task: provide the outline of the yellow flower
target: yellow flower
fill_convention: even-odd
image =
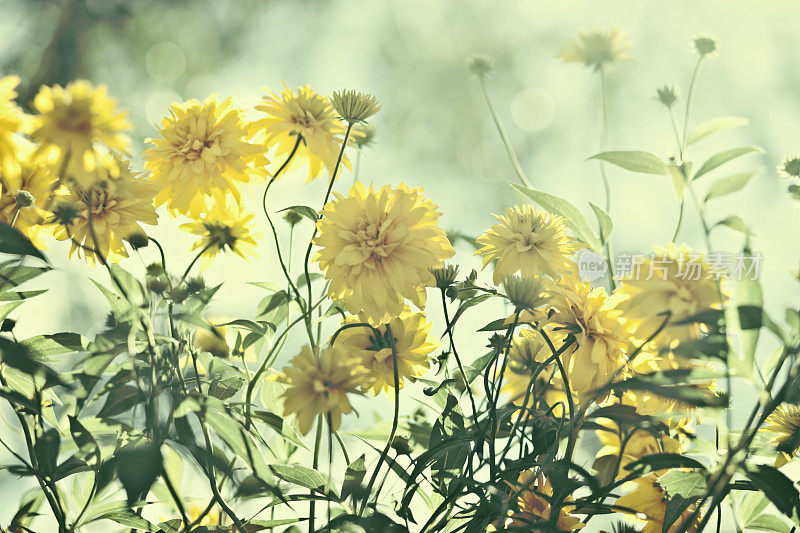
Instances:
[[[135,232],[144,233],[139,223],[154,225],[158,218],[152,201],[156,192],[153,184],[141,178],[130,169],[129,163],[122,161],[118,166],[120,171],[117,177],[109,174],[107,169],[97,168],[97,176],[106,175],[101,179],[97,179],[88,189],[83,189],[76,185],[71,188],[68,193],[60,197],[60,201],[74,208],[76,215],[68,226],[60,225],[55,228],[55,237],[60,240],[71,240],[70,258],[77,249],[92,265],[97,257],[95,251],[99,251],[106,259],[113,262],[128,256],[123,241],[127,235]]]
[[[513,511],[509,511],[509,516],[501,525],[503,529],[522,530],[521,528],[536,533],[543,531],[533,526],[550,520],[551,506],[550,499],[553,495],[553,488],[549,480],[541,474],[536,478],[531,470],[520,472],[516,483],[507,482],[511,489],[517,494],[516,505]],[[576,517],[569,514],[574,509],[574,505],[563,505],[560,510],[556,526],[559,530],[572,531],[582,529],[585,525]],[[573,498],[567,497],[565,502],[571,502]],[[531,526],[534,529],[526,529]]]
[[[380,333],[379,337],[368,327],[353,327],[342,331],[336,340],[336,345],[347,348],[348,352],[360,357],[361,364],[366,370],[361,388],[365,392],[372,391],[375,396],[382,391],[387,393],[394,388],[394,366],[391,345],[387,326],[383,325],[376,328]],[[394,340],[397,362],[400,388],[404,386],[404,377],[413,381],[424,373],[429,367],[428,355],[436,348],[436,342],[428,336],[432,325],[427,322],[423,313],[413,313],[407,308],[399,317],[392,319],[389,323]],[[349,317],[343,324],[351,324],[359,322],[356,317]]]
[[[596,419],[597,424],[607,429],[597,430],[596,433],[603,447],[597,452],[597,459],[608,456],[618,458],[622,452],[617,475],[618,479],[626,476],[630,473],[625,471],[626,466],[646,456],[662,453],[679,453],[683,450],[678,439],[674,438],[667,434],[660,433],[656,434],[645,429],[635,429],[631,435],[625,440],[624,450],[621,450],[620,429],[616,423],[607,419]]]
[[[787,462],[796,454],[800,451],[800,406],[784,402],[779,405],[766,419],[766,425],[761,429],[764,431],[777,434],[772,440],[773,445],[779,446],[786,450],[779,452],[776,462],[777,467],[783,466]]]
[[[284,415],[296,414],[300,430],[304,435],[309,432],[317,415],[322,414],[330,424],[332,431],[338,430],[342,414],[349,414],[353,410],[348,397],[349,394],[360,394],[357,389],[363,381],[363,371],[358,360],[346,350],[335,345],[324,350],[320,353],[314,353],[309,346],[304,346],[299,355],[292,359],[291,364],[277,380],[289,385],[284,394]]]
[[[79,180],[85,170],[92,171],[103,163],[97,160],[109,151],[113,153],[125,152],[130,142],[128,137],[123,132],[131,128],[127,112],[117,110],[115,101],[108,96],[106,86],[102,85],[95,87],[85,80],[68,83],[64,88],[58,85],[51,87],[43,86],[34,99],[34,107],[39,114],[36,118],[36,126],[33,132],[33,137],[40,142],[43,148],[56,147],[60,150],[61,157],[69,157],[67,173],[75,175]],[[92,184],[81,180],[82,186],[88,186]]]
[[[580,62],[596,71],[600,70],[608,64],[629,59],[625,53],[631,45],[626,41],[627,33],[616,28],[603,30],[583,31],[579,32],[578,39],[567,43],[557,56],[566,62]]]
[[[249,134],[240,110],[231,107],[231,98],[219,103],[214,95],[201,102],[193,100],[171,106],[169,116],[164,117],[159,130],[160,138],[145,141],[155,145],[144,152],[145,168],[152,171],[150,179],[159,186],[156,205],[166,204],[170,212],[197,217],[207,211],[210,198],[217,204],[225,204],[228,191],[238,203],[242,202],[238,185],[249,181],[251,175],[258,173],[254,166],[266,164],[262,148],[245,140]]]
[[[13,226],[26,236],[39,248],[43,248],[45,239],[49,234],[47,227],[42,225],[48,213],[42,208],[47,204],[54,178],[46,161],[36,157],[33,144],[23,140],[18,143],[20,158],[16,167],[12,170],[0,173],[0,221]]]
[[[225,328],[209,323],[208,329],[199,327],[194,336],[193,343],[195,347],[202,351],[207,352],[216,357],[226,358],[230,356],[230,348],[225,339]]]
[[[554,409],[553,413],[557,416],[561,416],[567,403],[566,396],[563,389],[563,381],[556,364],[552,362],[540,370],[535,381],[530,383],[534,372],[548,359],[552,357],[552,352],[538,331],[530,329],[525,329],[513,340],[508,353],[508,362],[503,378],[502,392],[511,395],[511,402],[522,406],[527,393],[528,401],[524,408],[537,408],[533,400],[537,398],[546,404],[549,409],[561,402],[562,406]],[[558,333],[549,336],[557,350],[561,345],[563,338]]]
[[[27,133],[30,127],[31,120],[15,102],[17,96],[16,87],[20,81],[19,76],[7,76],[0,78],[0,171],[4,173],[10,173],[18,170],[17,153],[19,133]]]
[[[330,280],[329,295],[336,300],[343,300],[350,311],[375,325],[383,324],[400,315],[408,298],[421,310],[425,304],[425,287],[434,285],[435,280],[429,268],[442,266],[445,260],[453,256],[454,251],[444,231],[437,226],[440,214],[434,204],[424,198],[422,189],[411,189],[402,184],[395,188],[386,185],[376,193],[371,185],[368,190],[360,182],[353,185],[348,197],[335,193],[336,198],[325,206],[317,226],[319,233],[314,242],[321,248],[315,257],[324,273],[325,278]]]
[[[208,214],[193,221],[180,226],[183,230],[200,237],[193,246],[192,250],[201,249],[204,259],[211,259],[221,252],[231,251],[246,260],[255,254],[257,234],[253,232],[252,222],[255,217],[254,214],[242,211],[235,202],[227,205],[215,204]]]
[[[214,506],[210,512],[204,516],[204,517],[197,526],[219,525],[221,512],[219,506]],[[202,508],[192,503],[187,510],[188,515],[191,521],[193,522],[199,518],[201,514],[205,509],[205,507]]]
[[[674,347],[677,343],[698,338],[705,331],[699,323],[680,324],[676,323],[702,312],[721,308],[720,292],[708,265],[700,255],[691,252],[688,247],[671,245],[666,249],[656,249],[656,255],[641,262],[640,268],[635,268],[630,279],[625,279],[616,293],[623,297],[618,306],[625,316],[641,322],[636,335],[643,340],[653,335],[668,317],[670,322],[654,340],[658,348]]]
[[[651,472],[629,483],[636,488],[629,493],[617,499],[616,505],[636,511],[635,519],[646,522],[640,533],[661,533],[666,511],[666,493],[658,484],[659,473]],[[680,524],[690,516],[696,509],[695,505],[690,505],[673,524],[669,529],[667,533],[677,533]],[[688,533],[693,533],[697,528],[697,520],[687,528]]]
[[[475,253],[483,256],[483,267],[496,260],[493,279],[498,286],[506,276],[521,272],[523,276],[535,277],[545,275],[558,279],[563,271],[574,267],[574,263],[569,257],[581,246],[568,237],[563,218],[529,205],[509,207],[503,216],[493,215],[500,222],[478,238],[477,242],[484,246]]]
[[[302,165],[304,160],[309,164],[308,177],[309,181],[318,176],[324,166],[332,173],[341,147],[343,129],[337,114],[328,98],[317,93],[307,85],[298,88],[296,93],[284,85],[284,89],[279,96],[272,92],[263,97],[263,104],[256,106],[257,110],[264,112],[267,116],[253,123],[253,130],[264,134],[267,148],[276,147],[276,158],[282,164],[293,150],[297,141],[297,135],[302,135],[302,140],[293,159],[288,168],[293,169]],[[342,161],[349,169],[350,162],[345,155]]]

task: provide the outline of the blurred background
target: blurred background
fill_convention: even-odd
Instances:
[[[556,53],[580,31],[616,26],[630,33],[630,58],[608,71],[609,149],[651,151],[666,160],[675,148],[666,110],[654,98],[657,86],[679,84],[682,110],[696,56],[689,44],[701,32],[719,38],[721,52],[704,65],[693,108],[692,125],[722,114],[748,117],[750,125],[707,140],[689,155],[698,164],[721,149],[750,144],[762,146],[767,154],[741,160],[717,175],[761,169],[742,193],[717,200],[708,210],[712,221],[734,214],[744,217],[754,232],[753,248],[764,255],[761,272],[767,309],[777,320],[800,295],[795,277],[800,250],[796,229],[797,210],[775,168],[783,157],[800,150],[800,38],[796,24],[799,7],[795,1],[596,1],[464,0],[374,2],[370,0],[301,1],[297,0],[3,0],[0,4],[0,73],[21,75],[20,103],[28,104],[40,86],[83,78],[106,85],[134,122],[134,163],[141,169],[140,151],[171,103],[216,93],[247,109],[257,104],[265,86],[273,90],[307,84],[324,93],[348,87],[370,92],[382,101],[376,140],[361,156],[360,178],[381,185],[403,183],[425,187],[426,195],[441,206],[445,228],[475,236],[491,226],[492,216],[520,200],[506,183],[516,178],[477,85],[465,67],[466,57],[483,52],[496,60],[487,88],[527,174],[537,188],[570,200],[593,220],[588,200],[602,205],[603,189],[596,163],[585,160],[598,151],[597,76],[579,64],[563,64]],[[47,275],[52,291],[18,310],[20,335],[69,330],[90,335],[101,327],[107,308],[89,278],[105,279],[105,275],[67,257],[67,247],[54,243],[48,253],[60,270]],[[612,191],[613,240],[616,251],[645,252],[670,240],[678,212],[676,194],[667,178],[608,168]],[[263,294],[246,282],[280,280],[271,244],[264,237],[259,256],[247,263],[234,256],[218,258],[205,274],[210,283],[227,280],[212,307],[210,317],[251,317]],[[300,204],[318,206],[324,193],[322,180],[305,185],[303,171],[281,178],[271,193],[274,209]],[[188,261],[192,239],[177,228],[181,222],[162,212],[160,224],[152,233],[166,243],[169,269],[180,272]],[[716,249],[737,254],[742,248],[742,235],[720,227],[713,236]],[[679,241],[702,249],[700,222],[689,211]],[[456,259],[466,269],[479,266],[467,245],[461,244]],[[344,173],[336,190],[345,191],[353,177]],[[134,256],[123,266],[141,272],[142,264]],[[766,338],[760,348],[763,356],[772,347]],[[482,326],[481,317],[467,317],[466,322]],[[143,262],[156,260],[147,249]],[[438,308],[430,318],[440,321]]]

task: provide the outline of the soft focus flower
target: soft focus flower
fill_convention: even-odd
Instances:
[[[171,212],[197,217],[206,212],[211,199],[217,204],[226,204],[228,192],[240,204],[241,196],[238,185],[249,181],[251,175],[257,173],[253,165],[263,166],[266,162],[262,155],[262,148],[246,141],[248,131],[240,110],[231,107],[231,98],[220,103],[212,96],[203,101],[190,100],[182,104],[172,104],[169,116],[163,118],[159,131],[161,138],[146,140],[154,146],[144,152],[145,168],[152,171],[150,179],[159,186],[156,205],[166,204]]]
[[[334,192],[336,198],[324,207],[318,226],[319,233],[314,242],[320,248],[315,257],[324,273],[325,278],[330,280],[329,295],[336,300],[344,300],[348,310],[363,317],[374,325],[380,325],[400,315],[408,298],[421,310],[425,304],[425,286],[433,286],[435,280],[429,268],[441,266],[455,253],[443,230],[437,226],[440,214],[434,204],[424,198],[422,189],[411,189],[402,184],[394,188],[385,186],[375,193],[372,186],[368,190],[359,182],[352,187],[348,197]]]
[[[469,57],[466,62],[468,68],[472,74],[480,78],[488,76],[492,71],[494,67],[494,62],[489,56],[481,54],[477,54]]]
[[[620,288],[615,292],[623,298],[618,307],[627,317],[641,321],[636,335],[643,340],[655,334],[667,319],[667,326],[653,339],[658,347],[668,347],[684,341],[698,338],[703,332],[703,326],[699,323],[676,324],[703,311],[721,308],[720,293],[710,266],[701,255],[690,251],[688,247],[671,244],[666,250],[660,249],[651,258],[644,259],[628,279],[624,279]]]
[[[372,145],[377,134],[377,129],[373,124],[367,123],[356,124],[351,131],[351,138],[353,143],[360,149]]]
[[[617,296],[609,297],[603,288],[592,288],[591,284],[580,280],[575,272],[563,277],[558,283],[548,282],[547,291],[551,296],[548,323],[547,328],[564,333],[571,333],[575,336],[576,347],[567,350],[567,371],[572,391],[580,396],[591,392],[607,384],[623,365],[628,344],[630,325],[615,307]]]
[[[230,356],[230,348],[225,339],[225,328],[210,323],[207,328],[198,328],[194,336],[193,343],[195,347],[202,351],[207,352],[216,357],[226,358]]]
[[[29,131],[31,120],[15,102],[17,95],[15,88],[20,83],[20,78],[16,76],[7,76],[0,78],[0,172],[7,173],[18,171],[17,153],[18,143],[18,134]]]
[[[783,402],[766,419],[766,424],[761,430],[775,434],[772,443],[782,449],[776,461],[776,466],[779,467],[786,463],[796,454],[800,451],[800,405]]]
[[[353,90],[346,90],[342,91],[335,91],[331,97],[332,105],[341,118],[351,124],[360,123],[365,123],[367,119],[376,114],[381,109],[381,105],[375,97],[369,94],[360,92]]]
[[[196,526],[211,526],[220,524],[221,509],[215,505],[203,518]],[[193,522],[198,519],[206,507],[202,508],[194,504],[192,504],[188,507],[187,512],[191,522]]]
[[[296,168],[307,162],[309,166],[308,180],[312,180],[320,174],[323,166],[332,174],[341,146],[343,129],[337,114],[328,98],[313,91],[309,86],[298,87],[297,94],[286,86],[279,96],[271,92],[263,98],[263,104],[256,106],[257,110],[264,112],[267,116],[252,123],[255,132],[265,133],[267,147],[276,146],[276,159],[282,164],[295,147],[298,135],[302,135],[302,142],[298,145],[296,153],[288,168]],[[345,155],[341,161],[349,168],[350,162]]]
[[[704,35],[699,35],[693,39],[693,46],[696,52],[702,56],[711,55],[715,54],[719,49],[717,40],[712,37]]]
[[[430,270],[434,278],[436,287],[442,290],[448,289],[455,281],[458,274],[459,268],[457,265],[445,265],[440,267],[432,268]]]
[[[517,310],[532,311],[541,306],[548,300],[548,296],[544,293],[542,283],[540,278],[527,278],[520,276],[515,275],[505,277],[503,281],[503,288],[505,295]]]
[[[500,222],[478,238],[477,242],[483,246],[475,254],[483,256],[483,267],[496,260],[493,279],[495,284],[499,285],[504,277],[520,272],[525,276],[533,277],[545,275],[558,279],[562,271],[573,267],[574,263],[569,257],[581,246],[568,236],[563,218],[529,205],[509,207],[503,216],[493,215]]]
[[[655,433],[646,429],[637,428],[624,441],[624,449],[622,449],[623,443],[620,439],[620,427],[614,422],[607,419],[597,419],[596,422],[605,429],[597,430],[596,433],[603,447],[597,453],[597,458],[609,456],[617,458],[621,455],[617,477],[622,478],[630,474],[624,469],[630,464],[646,456],[662,453],[680,453],[682,448],[679,440],[663,433]]]
[[[207,214],[179,227],[183,230],[200,237],[193,245],[192,250],[201,250],[204,258],[211,259],[221,252],[231,251],[247,260],[255,254],[256,246],[256,235],[253,230],[253,224],[254,214],[245,212],[235,203],[229,201],[228,205],[215,204]]]
[[[638,521],[642,521],[646,523],[640,533],[662,533],[666,510],[666,493],[657,482],[659,474],[655,472],[651,472],[630,482],[635,488],[627,494],[617,499],[616,505],[634,510],[638,513],[633,517]],[[671,526],[667,533],[677,533],[681,523],[688,518],[696,509],[695,505],[690,505]],[[695,520],[686,531],[692,533],[698,528]]]
[[[383,325],[376,329],[381,333],[378,337],[369,327],[353,327],[342,331],[336,341],[336,345],[347,348],[348,352],[359,357],[365,372],[361,389],[365,392],[372,391],[375,396],[382,391],[387,393],[394,388],[394,365],[391,346],[392,340],[389,336],[389,328]],[[398,374],[400,387],[404,387],[404,379],[414,380],[422,375],[429,367],[428,355],[436,348],[437,344],[429,335],[431,324],[427,322],[423,313],[413,313],[407,309],[398,317],[389,322],[397,358]],[[360,322],[356,317],[346,319],[343,325]]]
[[[625,52],[631,46],[627,40],[627,32],[615,28],[602,30],[584,31],[579,32],[578,39],[567,43],[557,56],[566,62],[579,62],[597,71],[603,68],[608,64],[629,59]]]
[[[679,92],[678,87],[674,85],[672,86],[665,85],[657,89],[657,99],[664,105],[668,108],[671,108],[674,103],[678,100],[678,96]]]
[[[357,389],[363,382],[363,369],[359,367],[360,360],[338,345],[328,348],[319,353],[314,353],[309,346],[303,346],[301,353],[290,361],[290,365],[278,379],[289,386],[284,393],[284,415],[296,414],[300,430],[304,435],[309,432],[317,415],[322,414],[330,424],[332,431],[338,431],[342,414],[349,414],[353,410],[348,397],[349,394],[359,394]]]
[[[795,155],[790,157],[789,156],[785,157],[779,166],[777,167],[778,173],[781,177],[788,178],[795,178],[800,177],[800,155]]]
[[[70,224],[59,224],[55,229],[55,237],[60,240],[72,240],[70,256],[77,250],[93,264],[99,252],[106,259],[113,262],[128,255],[123,240],[132,232],[143,232],[140,223],[155,225],[157,218],[153,200],[157,189],[152,183],[141,178],[130,169],[129,163],[122,162],[118,167],[120,171],[117,177],[106,175],[105,179],[98,179],[87,190],[74,185],[67,194],[60,197],[54,210],[54,222],[66,222],[59,213],[65,209],[73,209],[77,212]],[[97,168],[98,175],[103,172],[103,168]]]
[[[551,504],[550,499],[553,495],[553,488],[549,480],[542,474],[535,476],[532,470],[527,470],[520,473],[516,483],[507,482],[511,489],[517,494],[516,503],[513,509],[509,511],[509,516],[502,525],[503,529],[508,529],[521,531],[522,528],[533,533],[541,531],[534,525],[549,522],[551,512]],[[574,509],[574,505],[568,504],[561,507],[556,524],[558,530],[569,531],[575,531],[581,529],[585,526],[578,518],[570,514]],[[564,502],[571,502],[572,498],[568,496]]]
[[[553,409],[553,413],[557,416],[562,416],[567,403],[567,399],[563,389],[563,381],[556,364],[552,361],[543,367],[544,363],[554,355],[539,332],[531,329],[524,329],[513,340],[508,352],[508,361],[503,378],[502,391],[511,396],[511,402],[526,409],[536,408],[535,399],[543,401],[549,409],[561,403],[563,407]],[[560,347],[563,340],[559,334],[549,336],[556,349]],[[533,380],[534,373],[538,371],[538,376]],[[526,395],[528,399],[525,404]]]
[[[36,118],[36,126],[33,132],[33,137],[40,142],[43,148],[54,146],[58,148],[62,158],[68,158],[67,173],[77,178],[84,187],[92,184],[81,179],[85,171],[93,171],[104,163],[98,159],[110,152],[117,154],[126,150],[130,142],[128,136],[122,133],[131,128],[127,112],[117,110],[115,101],[108,96],[106,86],[102,85],[95,87],[86,81],[80,80],[68,84],[64,87],[57,85],[51,87],[43,86],[34,99],[34,107],[39,114]]]

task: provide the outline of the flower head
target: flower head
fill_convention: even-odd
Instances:
[[[628,33],[615,28],[604,30],[600,29],[587,32],[581,30],[576,40],[568,42],[557,56],[566,62],[579,62],[598,71],[610,63],[622,61],[628,59],[626,52],[631,45],[626,41]]]
[[[55,237],[60,240],[71,240],[70,257],[76,250],[93,264],[99,252],[103,258],[113,262],[128,255],[123,241],[130,233],[143,232],[140,223],[155,225],[157,217],[153,201],[156,191],[153,184],[141,178],[130,169],[129,163],[122,161],[118,166],[121,172],[115,177],[107,175],[105,179],[99,179],[86,190],[76,184],[65,194],[58,199],[52,221],[58,224],[55,229]],[[66,223],[71,216],[71,223]]]
[[[238,205],[229,201],[227,205],[219,204],[214,206],[206,215],[197,219],[192,222],[181,225],[181,229],[199,237],[193,246],[192,250],[201,249],[203,257],[211,259],[221,252],[231,251],[246,260],[255,253],[256,245],[256,236],[253,231],[252,222],[256,215],[241,210]]]
[[[629,483],[635,488],[627,494],[617,499],[616,506],[631,509],[637,513],[631,517],[639,521],[645,522],[645,526],[640,533],[662,533],[667,503],[667,496],[665,491],[658,483],[659,473],[651,472]],[[677,533],[681,523],[687,519],[696,509],[695,505],[690,505],[673,524],[668,530],[668,533]],[[698,521],[694,521],[686,531],[692,533],[697,530]]]
[[[574,267],[574,263],[569,257],[579,249],[580,245],[568,236],[563,218],[529,205],[509,207],[504,215],[493,215],[499,222],[478,238],[477,243],[483,245],[475,254],[483,256],[483,267],[496,260],[493,279],[497,286],[506,276],[521,272],[523,276],[534,277],[545,275],[558,279],[563,271]]]
[[[208,328],[199,328],[194,336],[193,343],[195,347],[202,351],[207,352],[216,357],[226,358],[230,356],[230,348],[225,339],[225,327],[209,324]]]
[[[399,386],[403,387],[405,379],[414,380],[425,372],[429,367],[428,355],[436,348],[436,343],[429,335],[431,324],[427,322],[423,313],[413,313],[407,308],[400,316],[391,320],[388,324],[377,327],[378,334],[368,327],[356,327],[343,330],[336,341],[336,345],[346,347],[350,353],[358,356],[365,371],[361,388],[365,393],[371,390],[375,396],[382,391],[387,393],[394,388],[394,367],[392,349],[393,343],[397,359]],[[360,322],[356,317],[346,319],[343,325]]]
[[[775,434],[772,443],[776,445],[780,454],[777,459],[776,466],[781,466],[787,462],[793,456],[800,452],[800,405],[783,402],[767,417],[765,426],[761,430]]]
[[[20,78],[16,76],[8,76],[0,78],[0,171],[6,173],[18,170],[17,156],[18,140],[18,134],[28,132],[32,121],[15,102],[17,95],[15,88],[20,83]]]
[[[344,301],[348,309],[375,325],[383,324],[400,315],[408,298],[421,310],[425,304],[425,287],[434,285],[435,279],[429,268],[443,265],[444,261],[455,254],[444,232],[438,225],[439,213],[436,206],[424,198],[422,189],[411,189],[402,184],[394,188],[385,186],[376,192],[371,185],[369,189],[359,182],[354,185],[347,197],[335,192],[336,198],[324,207],[321,218],[317,225],[319,233],[314,242],[320,248],[315,257],[324,273],[325,278],[330,280],[329,295],[334,299]]]
[[[781,177],[788,178],[795,178],[800,177],[800,155],[795,155],[790,157],[786,156],[778,167],[777,166],[778,173]]]
[[[278,380],[289,385],[284,394],[284,415],[296,414],[300,430],[304,435],[309,432],[317,415],[322,414],[328,421],[333,431],[338,430],[341,422],[341,416],[353,411],[348,395],[359,394],[357,389],[363,381],[363,371],[360,367],[358,358],[351,355],[343,348],[336,346],[327,348],[320,353],[314,353],[309,346],[304,346],[301,352],[290,363]]]
[[[377,134],[377,129],[372,123],[355,124],[351,133],[351,137],[354,144],[360,149],[372,144]]]
[[[617,473],[617,479],[630,475],[626,470],[626,466],[646,456],[662,453],[681,453],[682,449],[680,441],[665,433],[652,430],[637,428],[630,434],[621,439],[620,427],[614,422],[608,419],[598,419],[596,423],[604,429],[597,430],[596,433],[603,447],[597,453],[597,459],[609,456],[618,458],[619,462]]]
[[[696,322],[681,324],[680,322],[701,312],[721,308],[720,293],[711,268],[701,255],[690,251],[688,247],[670,244],[667,249],[658,249],[652,257],[641,262],[636,274],[625,280],[616,292],[621,297],[619,308],[625,316],[641,322],[636,335],[644,340],[656,333],[663,325],[663,329],[654,340],[658,347],[667,347],[679,342],[699,338],[704,326]]]
[[[264,133],[266,146],[276,146],[276,158],[282,162],[297,148],[289,168],[297,168],[305,161],[309,165],[308,180],[312,180],[321,173],[323,166],[332,174],[341,146],[341,136],[343,130],[336,112],[328,98],[315,92],[308,85],[298,88],[296,93],[286,86],[279,96],[270,92],[256,109],[265,113],[266,117],[254,122],[252,126],[255,132]],[[349,168],[350,162],[345,155],[342,161]],[[298,134],[302,139],[298,145]]]
[[[471,55],[467,60],[467,66],[472,74],[480,78],[488,76],[492,71],[494,67],[494,61],[489,56],[481,54]]]
[[[131,128],[127,112],[117,110],[115,101],[108,96],[106,85],[95,87],[88,82],[80,80],[68,84],[64,87],[57,85],[51,87],[43,86],[34,99],[34,107],[38,113],[33,136],[44,148],[57,147],[62,157],[68,158],[67,173],[80,178],[86,170],[91,171],[104,164],[100,159],[110,151],[117,154],[126,150],[129,144],[129,138],[123,132]],[[91,186],[90,182],[82,181],[82,186]]]
[[[677,86],[669,86],[665,84],[664,86],[657,89],[657,93],[656,97],[658,101],[668,108],[671,108],[674,103],[678,100],[679,90]]]
[[[546,361],[553,355],[550,349],[539,332],[531,329],[524,329],[512,342],[508,352],[508,361],[502,387],[503,392],[509,394],[513,403],[518,404],[525,408],[536,408],[535,401],[543,401],[548,407],[554,407],[560,402],[565,406],[567,402],[563,387],[563,382],[555,363],[551,362],[544,366]],[[563,336],[557,334],[549,336],[556,346],[560,345]],[[564,412],[556,408],[553,413],[560,416]],[[527,404],[522,406],[527,395]],[[536,379],[532,380],[536,373]]]
[[[517,310],[532,311],[541,306],[547,301],[548,297],[544,293],[541,278],[528,278],[515,275],[507,276],[503,281],[503,289],[507,298],[514,305]]]
[[[334,91],[331,99],[333,107],[342,119],[351,124],[360,123],[365,123],[367,119],[376,114],[381,109],[381,105],[375,97],[369,94],[360,92],[353,90]]]
[[[247,142],[248,131],[240,111],[231,107],[231,98],[219,103],[213,95],[203,102],[190,100],[182,104],[174,104],[170,109],[170,115],[163,118],[159,131],[161,138],[146,140],[154,146],[144,152],[145,168],[152,171],[150,179],[158,186],[157,205],[165,204],[171,212],[197,217],[208,211],[210,198],[217,204],[225,204],[229,191],[238,204],[242,199],[237,185],[249,181],[251,175],[257,173],[253,165],[265,163],[260,146]]]
[[[434,278],[436,287],[441,290],[448,290],[455,281],[458,274],[459,268],[457,265],[444,265],[440,267],[431,268],[430,270]]]
[[[718,42],[715,38],[705,35],[699,35],[693,39],[693,48],[700,56],[706,56],[715,54],[719,49]]]
[[[507,482],[509,486],[517,496],[515,504],[502,525],[503,529],[520,530],[530,528],[535,532],[539,530],[534,526],[549,522],[552,509],[550,500],[553,496],[553,487],[549,480],[541,473],[538,477],[530,470],[520,472],[516,483]],[[556,524],[557,530],[572,531],[581,529],[586,525],[570,513],[574,510],[574,504],[562,505]],[[565,502],[571,502],[573,498],[567,497]]]

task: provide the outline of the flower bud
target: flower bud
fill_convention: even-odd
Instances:
[[[696,52],[702,56],[705,56],[715,54],[719,50],[718,45],[718,41],[712,37],[704,35],[699,35],[693,39],[693,45]]]
[[[487,55],[476,54],[467,59],[467,66],[471,73],[477,77],[482,78],[486,77],[491,73],[494,67],[494,61]]]
[[[664,105],[668,108],[671,108],[674,103],[678,100],[679,91],[677,86],[671,86],[665,85],[662,87],[657,89],[657,99]]]
[[[379,102],[373,95],[352,90],[346,90],[342,91],[335,91],[332,96],[332,103],[334,108],[341,117],[350,124],[365,122],[370,117],[377,113],[382,108]]]
[[[25,208],[34,205],[35,199],[31,193],[24,190],[20,190],[14,195],[15,202],[19,208]]]

